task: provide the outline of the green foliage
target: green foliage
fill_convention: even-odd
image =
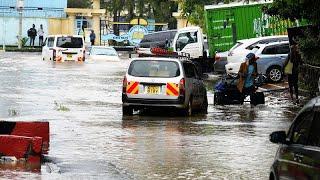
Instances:
[[[320,68],[320,50],[319,52],[320,46],[320,35],[318,34],[312,33],[311,31],[307,31],[306,33],[305,31],[305,37],[303,37],[299,39],[299,49],[301,53],[302,59],[303,59],[305,63],[315,66],[319,66]]]
[[[28,37],[24,37],[20,40],[21,42],[22,47],[26,47],[25,46],[29,39]]]
[[[189,23],[200,26],[205,32],[205,26],[204,7],[206,5],[208,5],[217,4],[221,2],[228,3],[231,1],[229,0],[179,0],[181,11],[182,9],[182,16],[187,19],[188,23]]]
[[[58,103],[59,102],[54,101],[55,107],[56,110],[59,111],[67,112],[71,110],[67,107],[63,105]]]
[[[298,43],[299,49],[302,59],[304,63],[300,69],[300,77],[302,77],[300,80],[301,84],[300,87],[309,91],[311,96],[315,96],[315,94],[318,90],[318,81],[320,74],[320,37],[319,32],[312,32],[307,29],[304,33],[304,37],[299,38]],[[319,26],[320,24],[320,12],[318,7],[313,0],[274,0],[270,8],[268,8],[265,12],[271,15],[276,15],[284,19],[289,19],[293,20],[298,19],[303,19],[307,20],[311,24]]]
[[[19,112],[17,110],[13,109],[9,109],[8,112],[9,116],[18,116],[19,114]]]
[[[68,2],[67,7],[70,8],[90,8],[92,3],[91,2],[90,0],[68,0]]]
[[[176,22],[175,18],[172,17],[172,12],[175,12],[177,10],[177,6],[176,2],[169,0],[134,0],[136,1],[130,0],[111,0],[108,2],[102,2],[102,7],[105,7],[110,14],[113,18],[114,21],[118,21],[118,16],[126,14],[127,20],[128,21],[136,17],[138,17],[146,19],[155,19],[156,22],[167,23],[165,22],[169,23],[169,27],[171,27],[175,28]]]
[[[274,0],[271,7],[266,11],[268,14],[273,15],[278,15],[283,18],[286,19],[292,19],[290,20],[299,19],[305,19],[314,24],[320,24],[320,12],[318,6],[315,5],[313,0]]]

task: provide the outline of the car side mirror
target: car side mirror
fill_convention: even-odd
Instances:
[[[286,132],[284,131],[275,131],[277,132],[272,132],[274,133],[270,134],[270,140],[272,143],[281,144],[286,144],[288,143],[286,139],[287,137]]]

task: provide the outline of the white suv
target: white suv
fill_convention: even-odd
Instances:
[[[196,109],[204,113],[207,113],[208,102],[207,99],[207,92],[203,81],[199,75],[195,66],[191,61],[167,58],[148,57],[150,58],[137,58],[132,60],[123,81],[122,98],[123,106],[122,104],[123,115],[132,115],[134,110],[139,110],[147,108],[173,108],[182,110],[184,114],[190,116]]]
[[[60,62],[69,61],[85,61],[85,49],[84,40],[82,36],[78,35],[69,36],[67,35],[49,35],[45,40],[43,44],[42,53],[42,59],[44,60],[48,60]]]

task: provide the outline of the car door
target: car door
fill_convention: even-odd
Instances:
[[[289,141],[289,145],[282,145],[279,150],[278,164],[277,169],[279,179],[294,179],[302,173],[301,167],[300,156],[302,150],[307,144],[310,132],[310,128],[312,124],[313,116],[312,111],[305,111],[296,118],[289,131],[288,139]]]
[[[188,97],[190,98],[192,95],[193,100],[192,102],[194,107],[198,102],[197,95],[197,85],[196,76],[194,68],[194,65],[190,62],[184,62],[183,65],[185,73],[186,92]]]
[[[197,70],[196,66],[192,63],[192,68],[194,72],[194,88],[193,92],[195,100],[195,105],[199,107],[202,103],[202,95],[200,91],[201,89],[201,83],[202,85],[201,81],[202,81],[200,77],[201,77]]]
[[[47,37],[43,43],[42,52],[42,60],[47,60],[47,56],[48,50],[47,42],[48,38]]]
[[[52,60],[53,60],[53,54],[54,42],[55,38],[53,37],[49,37],[48,39],[47,46],[47,50],[46,55],[47,59]]]
[[[261,50],[261,53],[257,53],[259,58],[257,61],[258,74],[259,73],[265,74],[268,68],[269,66],[270,68],[270,62],[274,61],[274,60],[276,57],[277,50],[277,46],[276,45],[272,45],[270,46],[266,46]]]
[[[296,174],[296,179],[306,180],[313,179],[320,179],[320,135],[319,131],[320,127],[320,112],[315,112],[308,140],[306,146],[297,150],[295,155],[297,159],[298,163],[298,168],[296,169],[299,169]]]
[[[192,32],[184,32],[178,35],[175,46],[175,50],[180,53],[181,52],[185,53],[189,53],[191,57],[198,58],[198,57],[203,55],[203,43],[200,37],[202,36],[200,31],[194,31]],[[201,53],[201,54],[198,53],[202,52]]]
[[[275,48],[277,48],[276,52],[277,64],[282,65],[283,67],[284,62],[285,62],[289,52],[290,52],[290,50],[289,43],[284,43],[286,44],[280,44]]]

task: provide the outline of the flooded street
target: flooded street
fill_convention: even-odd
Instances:
[[[178,117],[164,112],[153,115],[138,115],[123,118],[121,108],[121,92],[122,80],[129,61],[109,62],[62,63],[58,64],[41,60],[40,54],[5,53],[0,55],[0,114],[1,120],[37,120],[50,122],[50,149],[49,154],[40,171],[34,172],[12,167],[8,168],[0,166],[0,178],[21,179],[27,178],[42,179],[208,179],[267,179],[272,161],[276,152],[277,146],[269,142],[269,135],[272,131],[287,129],[298,108],[291,105],[280,93],[267,95],[266,104],[252,108],[247,104],[240,106],[213,106],[213,92],[208,92],[209,104],[208,115],[196,115],[190,118]]]

